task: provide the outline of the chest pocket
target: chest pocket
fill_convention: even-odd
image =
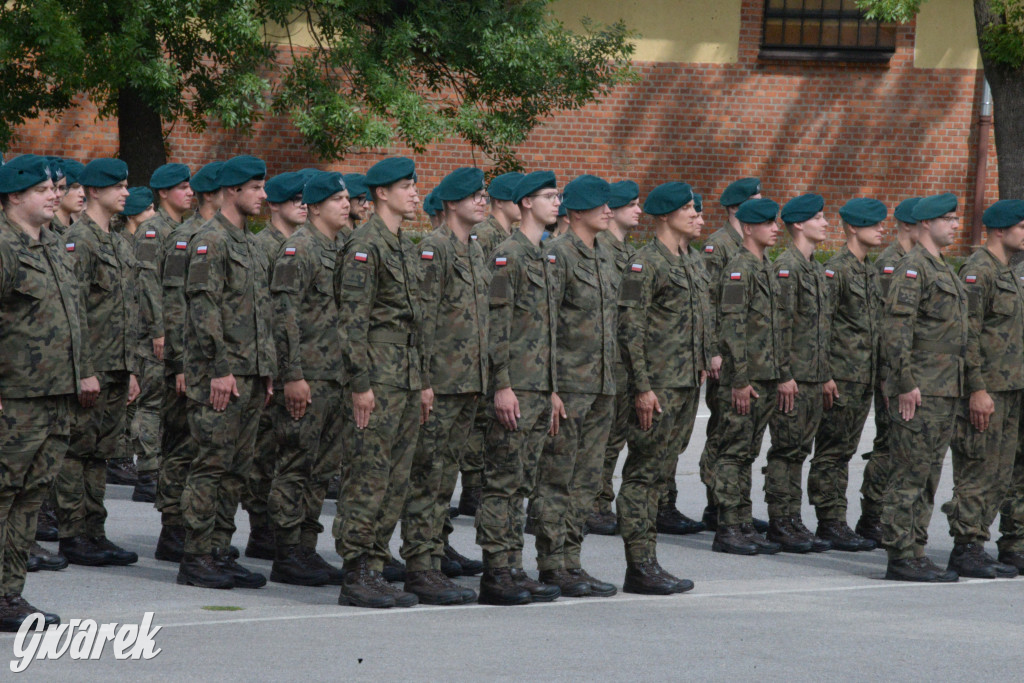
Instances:
[[[868,298],[868,292],[866,287],[864,281],[859,278],[855,279],[851,278],[848,282],[847,289],[847,297],[851,305],[858,306],[865,306]]]
[[[690,291],[691,285],[688,277],[680,270],[674,268],[669,271],[669,278],[671,285],[668,290],[662,298],[662,304],[666,309],[681,313],[687,311],[691,295]]]
[[[569,302],[581,309],[598,308],[600,296],[600,287],[597,274],[593,272],[583,263],[577,263],[573,268],[572,276],[566,286],[566,297]]]
[[[92,284],[97,287],[105,291],[111,291],[118,285],[120,278],[120,270],[121,266],[116,256],[102,248],[94,253],[95,261],[95,276]]]
[[[799,310],[806,315],[816,315],[824,306],[826,289],[823,283],[819,283],[813,277],[806,277],[801,279],[798,295],[799,298],[798,302]],[[819,304],[819,291],[822,295]]]
[[[544,274],[540,270],[540,265],[535,266],[531,264],[525,270],[526,277],[522,282],[520,286],[520,290],[515,302],[517,306],[529,310],[537,310],[544,302],[546,295],[547,284]]]
[[[33,299],[45,299],[50,292],[45,264],[38,259],[28,254],[19,254],[18,259],[21,266],[17,281],[13,289],[20,294]]]
[[[750,298],[749,305],[751,309],[767,319],[771,317],[771,307],[772,299],[769,284],[763,281],[762,277],[758,276],[753,276],[754,282],[749,286],[749,294]]]
[[[947,320],[953,317],[956,312],[959,294],[954,284],[940,278],[935,281],[926,306],[924,312],[926,316],[940,320]]]
[[[405,284],[405,274],[401,254],[392,254],[384,262],[385,267],[395,281],[402,284]]]
[[[314,286],[322,295],[333,296],[336,261],[334,255],[325,254],[321,254],[320,261],[322,267],[315,281]]]
[[[250,265],[247,251],[231,247],[228,250],[228,260],[227,265],[228,271],[226,281],[226,286],[232,290],[241,292],[246,290],[248,286],[250,275]]]
[[[1017,301],[1019,297],[1015,283],[998,280],[995,283],[996,287],[991,304],[991,309],[994,314],[1004,316],[1013,316],[1017,309]]]

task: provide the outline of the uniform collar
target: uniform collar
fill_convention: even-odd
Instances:
[[[400,249],[400,239],[401,232],[400,228],[398,234],[392,233],[384,221],[378,214],[374,214],[366,223],[365,226],[379,235],[391,249],[396,251]]]
[[[682,255],[673,254],[663,242],[655,237],[653,240],[657,252],[671,265],[678,265],[682,263]]]
[[[219,210],[213,219],[223,230],[227,234],[236,242],[243,243],[245,242],[245,232],[234,226]]]
[[[38,241],[33,241],[19,224],[14,223],[6,214],[0,212],[0,224],[8,227],[12,233],[16,235],[23,247],[30,248],[40,245],[49,245],[57,242],[57,234],[44,225],[40,230],[40,237]]]
[[[517,230],[512,235],[512,239],[520,243],[523,247],[527,249],[528,254],[534,259],[539,259],[541,256],[540,247],[533,244],[521,231]]]
[[[596,238],[594,248],[589,247],[570,229],[565,235],[565,237],[577,250],[580,254],[589,259],[594,259],[598,248]]]

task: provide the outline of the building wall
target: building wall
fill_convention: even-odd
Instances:
[[[642,78],[581,111],[553,118],[535,131],[519,151],[526,169],[551,168],[563,182],[585,172],[614,180],[630,178],[640,183],[643,192],[668,180],[684,180],[705,196],[705,213],[709,231],[724,222],[724,212],[715,200],[730,181],[746,175],[761,176],[765,194],[782,202],[809,190],[826,196],[826,214],[835,227],[831,247],[839,240],[838,208],[848,197],[875,196],[892,207],[904,197],[953,191],[967,203],[973,198],[981,79],[969,3],[952,0],[928,0],[917,24],[900,28],[896,53],[888,65],[758,61],[762,3],[758,0],[675,1],[562,0],[554,7],[570,27],[585,13],[599,20],[625,19],[646,36],[639,43],[635,68]],[[168,138],[169,159],[194,166],[240,152],[265,157],[272,174],[312,165],[360,171],[389,154],[410,154],[401,147],[377,153],[356,153],[341,163],[324,165],[311,158],[286,120],[268,117],[249,138],[213,127],[199,136],[178,125]],[[13,152],[30,151],[86,158],[117,153],[116,125],[95,120],[95,111],[88,103],[55,121],[39,121],[25,127]],[[487,166],[487,159],[457,140],[438,143],[417,159],[422,196],[449,171],[464,165]],[[987,201],[997,198],[995,146],[989,139]],[[968,251],[971,211],[966,207],[958,253]]]

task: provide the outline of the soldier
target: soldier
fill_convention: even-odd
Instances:
[[[611,188],[607,182],[595,176],[582,175],[566,185],[563,199],[570,219],[570,231],[546,244],[553,267],[557,313],[556,375],[559,395],[567,418],[557,434],[546,441],[538,466],[537,484],[528,514],[534,527],[541,583],[557,586],[565,597],[610,596],[617,591],[614,585],[594,578],[582,568],[580,556],[584,525],[600,490],[605,447],[614,413],[615,399],[614,366],[618,353],[616,330],[619,273],[612,254],[596,242],[596,235],[608,229],[612,213],[607,204]]]
[[[718,337],[722,360],[717,400],[720,422],[713,433],[707,465],[718,516],[712,549],[717,552],[747,555],[778,553],[780,545],[764,538],[753,526],[750,497],[752,464],[757,458],[770,415],[776,406],[786,413],[792,411],[797,387],[789,369],[789,358],[782,353],[781,341],[783,311],[781,289],[764,251],[776,243],[778,205],[769,199],[759,198],[745,201],[735,213],[743,234],[743,248],[725,266],[721,273]]]
[[[365,175],[357,173],[351,173],[342,175],[350,196],[350,220],[340,234],[343,240],[347,240],[352,231],[367,219],[369,201],[367,197],[368,190],[365,184]]]
[[[602,472],[602,488],[586,521],[586,532],[601,535],[618,535],[618,524],[616,516],[610,507],[615,497],[613,477],[618,457],[626,442],[629,418],[633,411],[632,395],[629,389],[628,372],[622,352],[615,360],[615,376],[616,396],[613,420],[605,448]],[[642,213],[639,203],[639,187],[635,182],[626,180],[611,184],[609,207],[613,211],[609,229],[597,235],[597,241],[611,254],[620,277],[614,284],[618,287],[635,254],[632,244],[626,241],[629,232],[637,227]]]
[[[619,302],[618,340],[628,369],[634,409],[629,412],[628,451],[617,503],[618,516],[625,547],[627,567],[623,592],[664,595],[692,590],[694,582],[673,576],[662,568],[656,555],[658,506],[665,471],[687,447],[695,419],[701,385],[706,377],[706,272],[688,245],[701,234],[689,184],[672,182],[657,186],[646,198],[643,211],[655,217],[656,238],[638,250],[624,275]]]
[[[444,221],[444,211],[442,203],[435,194],[436,188],[435,190],[428,194],[424,200],[423,207],[428,217],[431,229],[436,229],[441,226]]]
[[[850,529],[846,521],[849,462],[855,452],[873,399],[874,375],[879,357],[879,277],[867,259],[868,250],[880,246],[887,209],[881,201],[867,198],[854,198],[839,209],[847,244],[828,261],[825,272],[831,307],[831,348],[843,350],[830,355],[831,376],[835,383],[823,396],[825,413],[817,433],[807,481],[808,499],[815,506],[818,522],[816,536],[831,542],[833,549],[852,552],[875,549],[875,542],[860,536]]]
[[[337,551],[344,561],[345,577],[338,600],[339,604],[381,608],[414,606],[418,601],[415,595],[391,587],[380,574],[390,554],[388,545],[404,505],[419,425],[427,419],[432,405],[432,391],[421,388],[419,327],[421,322],[412,275],[416,272],[405,256],[412,251],[412,243],[400,230],[403,221],[415,219],[418,201],[414,161],[403,157],[391,157],[375,164],[367,173],[366,184],[371,193],[375,214],[349,238],[336,288],[341,302],[343,352],[349,384],[345,411],[351,410],[356,429],[342,487],[333,530]]]
[[[253,461],[242,497],[242,505],[250,518],[250,532],[244,554],[251,558],[276,560],[275,539],[268,508],[268,501],[280,453],[280,441],[274,425],[274,410],[265,410],[260,418]],[[267,180],[265,189],[271,213],[270,224],[254,236],[258,256],[268,271],[268,279],[272,279],[273,266],[284,244],[307,220],[308,209],[303,200],[303,190],[308,179],[323,172],[313,169],[308,171],[282,173]]]
[[[37,513],[60,467],[68,445],[70,426],[69,407],[76,391],[94,390],[81,384],[81,342],[75,277],[62,253],[63,246],[54,232],[45,228],[53,218],[55,192],[46,161],[34,155],[22,155],[0,168],[0,373],[0,409],[4,421],[0,439],[0,463],[5,473],[0,479],[0,631],[17,632],[28,616],[41,611],[23,599],[28,552],[34,538]],[[59,615],[42,612],[45,626],[60,624]]]
[[[224,162],[211,162],[200,169],[189,181],[198,205],[197,212],[170,233],[164,246],[163,287],[162,305],[165,335],[164,354],[164,394],[161,419],[161,457],[155,506],[161,513],[161,530],[155,552],[156,559],[179,563],[183,556],[185,532],[181,509],[181,495],[195,451],[188,426],[184,368],[184,337],[186,310],[185,277],[189,260],[188,244],[191,239],[220,209],[221,196],[217,176]]]
[[[831,549],[831,543],[815,536],[804,525],[801,517],[803,464],[811,452],[815,435],[822,419],[823,393],[833,394],[835,387],[830,375],[829,356],[830,333],[826,278],[822,267],[814,257],[815,247],[826,239],[828,222],[823,213],[824,199],[817,194],[806,194],[788,201],[781,211],[781,217],[792,239],[792,246],[773,263],[773,275],[780,285],[784,321],[781,350],[797,387],[792,411],[773,410],[769,419],[771,443],[767,456],[765,487],[769,516],[768,539],[780,544],[783,552],[803,553],[809,551],[822,552]]]
[[[710,413],[706,428],[705,446],[700,459],[701,477],[707,491],[707,505],[702,516],[702,521],[707,529],[715,531],[718,517],[713,500],[708,465],[713,455],[710,450],[715,441],[714,434],[720,421],[719,406],[717,397],[719,390],[719,375],[722,362],[718,339],[719,300],[720,296],[719,284],[724,266],[742,250],[743,237],[740,222],[736,217],[739,206],[746,200],[761,198],[761,184],[757,177],[748,177],[735,181],[726,187],[718,201],[726,209],[728,217],[725,225],[710,236],[704,245],[702,252],[705,267],[710,277],[709,300],[710,313],[709,328],[711,340],[711,365],[705,393],[705,400]],[[767,530],[767,522],[754,518],[754,526],[763,534]]]
[[[487,386],[487,300],[489,279],[485,258],[476,240],[470,240],[471,229],[485,217],[484,172],[475,168],[460,168],[445,177],[435,190],[435,196],[443,203],[445,223],[419,243],[420,287],[423,307],[422,382],[434,391],[433,409],[420,432],[410,477],[411,483],[402,523],[402,555],[407,564],[406,591],[415,594],[424,604],[464,604],[476,600],[476,592],[461,587],[442,574],[442,558],[447,555],[459,565],[460,573],[468,576],[482,571],[482,565],[460,555],[447,543],[451,528],[446,514],[458,476],[459,454],[464,451],[482,395]]]
[[[183,554],[177,578],[179,584],[215,588],[262,588],[267,578],[238,564],[228,551],[234,529],[234,517],[251,465],[259,417],[272,396],[276,366],[271,329],[272,316],[266,267],[252,236],[246,229],[247,218],[258,215],[264,198],[265,162],[250,156],[237,156],[224,163],[218,174],[221,193],[221,209],[192,239],[186,281],[187,312],[184,339],[184,363],[188,422],[195,453],[181,497],[181,510],[186,531]]]
[[[152,191],[147,187],[142,186],[129,189],[129,195],[122,210],[119,215],[126,220],[121,234],[134,245],[142,238],[139,230],[143,223],[156,215]]]
[[[1019,573],[1016,566],[999,563],[984,551],[984,543],[990,538],[989,529],[1009,489],[1018,442],[1024,372],[1020,359],[1024,353],[1024,285],[1009,267],[1010,257],[1024,249],[1024,201],[1003,199],[985,210],[982,218],[988,232],[985,246],[972,254],[959,270],[967,295],[969,320],[966,355],[966,395],[961,399],[951,442],[953,454],[953,498],[941,508],[947,515],[954,544],[947,567],[961,576],[976,578],[1013,578]]]
[[[54,186],[54,200],[53,204],[54,214],[54,218],[50,222],[49,227],[60,235],[67,231],[68,225],[61,223],[56,214],[62,199],[67,192],[68,188],[68,182],[63,167],[62,160],[58,157],[52,156],[44,157],[47,164],[49,174]]]
[[[51,223],[51,227],[60,234],[65,233],[85,208],[85,189],[78,180],[85,166],[79,162],[71,159],[62,159],[61,166],[67,184],[65,193],[59,197],[58,205]]]
[[[165,341],[162,280],[166,246],[170,233],[182,223],[185,214],[191,207],[194,194],[189,183],[191,176],[190,169],[185,164],[173,163],[159,166],[150,177],[150,187],[156,193],[159,208],[155,216],[143,224],[135,242],[135,256],[139,263],[139,334],[137,354],[140,360],[141,372],[140,394],[131,427],[133,451],[138,454],[138,480],[133,491],[132,500],[142,502],[155,502],[156,486],[160,463],[161,419],[164,395],[163,356]]]
[[[854,529],[855,533],[874,542],[880,547],[882,539],[881,516],[882,497],[887,484],[890,419],[883,385],[886,375],[884,357],[879,353],[875,380],[873,404],[874,408],[875,434],[872,451],[862,456],[867,461],[861,487],[861,516]],[[896,265],[913,247],[917,242],[918,227],[911,214],[913,208],[921,198],[911,198],[901,201],[894,212],[896,227],[896,240],[882,251],[873,264],[878,272],[881,298],[880,311],[884,304]]]

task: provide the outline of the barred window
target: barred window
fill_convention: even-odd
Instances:
[[[771,59],[833,60],[864,61],[888,61],[895,50],[896,24],[867,20],[853,0],[767,0],[765,4],[760,58]]]

